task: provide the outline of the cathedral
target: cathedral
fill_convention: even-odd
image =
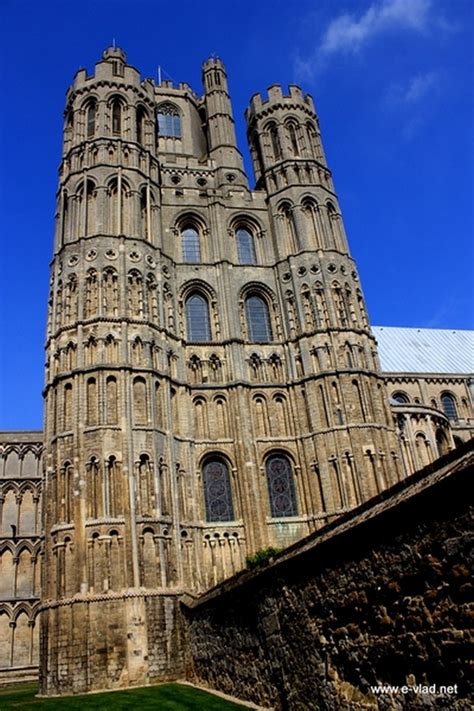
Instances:
[[[285,548],[413,473],[474,434],[469,333],[370,326],[356,264],[349,250],[331,171],[327,165],[313,99],[298,87],[270,86],[267,95],[254,94],[246,112],[247,132],[256,183],[251,189],[237,145],[225,66],[215,57],[203,63],[203,95],[196,95],[189,85],[143,80],[120,48],[107,48],[91,75],[81,68],[67,94],[47,323],[44,432],[1,433],[1,493],[0,676],[2,680],[32,679],[38,675],[43,696],[146,684],[186,676],[186,641],[180,615],[182,593],[198,595],[245,567],[247,557],[270,547]]]

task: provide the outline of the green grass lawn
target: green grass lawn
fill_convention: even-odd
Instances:
[[[169,683],[157,686],[104,693],[52,699],[39,699],[34,697],[38,689],[37,685],[27,684],[0,689],[0,711],[12,710],[65,711],[72,709],[103,711],[120,711],[126,709],[164,711],[229,711],[245,708],[240,705],[224,700],[200,690],[184,685]]]

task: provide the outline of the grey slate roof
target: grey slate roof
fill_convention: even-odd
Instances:
[[[378,343],[382,372],[399,373],[435,373],[468,374],[474,373],[474,331],[460,330],[373,326],[372,330]]]

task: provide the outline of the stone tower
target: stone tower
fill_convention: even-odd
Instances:
[[[268,100],[253,96],[247,119],[257,187],[250,191],[237,145],[224,65],[214,58],[203,66],[204,96],[198,97],[187,84],[142,80],[120,49],[108,48],[92,75],[80,69],[67,95],[46,345],[44,522],[45,528],[41,628],[41,693],[86,692],[184,676],[184,654],[178,600],[183,591],[200,592],[245,566],[245,556],[266,546],[286,546],[399,479],[396,437],[354,262],[350,257],[329,169],[325,162],[313,100],[294,86],[286,97],[279,87],[270,87]]]

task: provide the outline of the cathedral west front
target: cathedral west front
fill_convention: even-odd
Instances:
[[[46,336],[45,427],[43,438],[22,436],[15,451],[36,452],[29,476],[35,487],[25,518],[10,516],[4,532],[12,553],[10,600],[28,598],[40,620],[39,646],[41,694],[49,695],[144,684],[185,677],[185,640],[178,603],[184,592],[197,595],[245,567],[246,557],[268,547],[286,547],[389,487],[444,452],[473,432],[469,380],[459,372],[415,382],[405,370],[388,378],[381,368],[376,338],[370,326],[356,264],[350,254],[332,175],[326,162],[314,101],[297,86],[268,88],[268,96],[254,95],[245,115],[256,186],[251,190],[237,144],[224,64],[214,57],[203,63],[203,95],[198,97],[188,85],[143,80],[119,48],[108,48],[91,75],[80,69],[67,94]],[[35,587],[17,586],[19,549],[10,545],[23,536],[34,542]],[[33,622],[24,638],[26,667],[39,663]],[[26,488],[21,470],[5,478],[17,482],[16,501]],[[14,633],[2,663],[15,668]]]

